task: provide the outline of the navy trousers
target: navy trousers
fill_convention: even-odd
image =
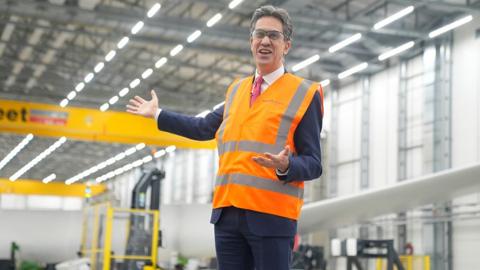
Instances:
[[[294,236],[266,236],[253,233],[248,224],[245,210],[233,207],[228,207],[223,209],[221,216],[215,224],[215,240],[218,266],[218,270],[289,270],[292,260],[292,252],[294,240]]]

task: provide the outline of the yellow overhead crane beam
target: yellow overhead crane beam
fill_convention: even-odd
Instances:
[[[9,194],[32,195],[42,195],[59,196],[82,197],[94,196],[100,194],[106,190],[106,186],[97,184],[92,185],[78,184],[65,185],[63,182],[51,182],[47,184],[37,180],[19,179],[14,182],[8,180],[0,178],[0,194]]]
[[[164,132],[159,131],[154,120],[134,115],[124,112],[118,112],[110,111],[102,112],[98,110],[74,107],[70,107],[63,108],[53,105],[38,103],[23,102],[0,99],[0,132],[10,132],[20,134],[26,134],[31,133],[37,136],[58,137],[64,136],[71,139],[100,142],[110,142],[134,144],[143,142],[149,145],[165,146],[174,145],[180,148],[195,148],[212,149],[216,148],[216,144],[214,140],[202,142],[187,139],[179,136]]]

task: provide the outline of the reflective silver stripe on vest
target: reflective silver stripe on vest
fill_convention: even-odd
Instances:
[[[301,188],[293,186],[284,182],[278,181],[273,181],[268,179],[244,174],[237,173],[233,174],[229,174],[218,176],[217,175],[216,186],[220,186],[230,184],[235,184],[247,186],[278,193],[286,195],[292,196],[299,199],[303,199],[304,190]]]
[[[274,144],[269,144],[253,141],[232,141],[224,142],[220,140],[218,142],[218,150],[220,156],[226,152],[235,151],[253,152],[261,154],[265,152],[274,153],[279,153],[286,145],[288,133],[295,116],[301,105],[313,81],[303,80],[298,87],[290,103],[281,120]],[[223,121],[219,135],[223,135],[225,121]],[[229,99],[229,103],[231,103],[231,99]],[[227,115],[230,112],[226,111]],[[225,109],[229,109],[229,105],[228,107]],[[233,99],[233,96],[230,97]]]
[[[234,85],[232,90],[229,95],[227,99],[228,102],[225,103],[225,106],[223,118],[222,122],[219,128],[218,135],[218,150],[220,156],[225,150],[224,149],[224,145],[222,139],[227,120],[232,102],[235,95],[238,89],[241,84],[245,79],[242,79]],[[229,149],[229,151],[233,151],[233,149]]]

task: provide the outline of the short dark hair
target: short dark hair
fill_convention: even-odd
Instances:
[[[281,21],[283,28],[283,32],[285,40],[292,40],[293,32],[293,27],[291,19],[288,13],[285,9],[272,6],[273,5],[266,5],[256,9],[252,16],[250,25],[250,29],[251,33],[255,30],[255,26],[257,21],[262,17],[270,16],[275,18]]]

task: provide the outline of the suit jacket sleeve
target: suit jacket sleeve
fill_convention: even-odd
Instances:
[[[210,140],[215,138],[215,134],[221,124],[223,117],[224,106],[221,106],[214,111],[208,114],[204,117],[198,117],[190,116],[165,110],[162,110],[157,120],[157,125],[160,130],[167,132],[176,134],[190,139],[203,141],[206,140]]]
[[[320,94],[317,92],[299,124],[294,134],[294,142],[297,153],[289,157],[289,169],[287,175],[276,175],[279,179],[287,182],[297,180],[312,180],[318,178],[322,174],[321,155],[320,134],[322,127],[322,123],[323,119],[321,106],[323,106],[321,99]]]

